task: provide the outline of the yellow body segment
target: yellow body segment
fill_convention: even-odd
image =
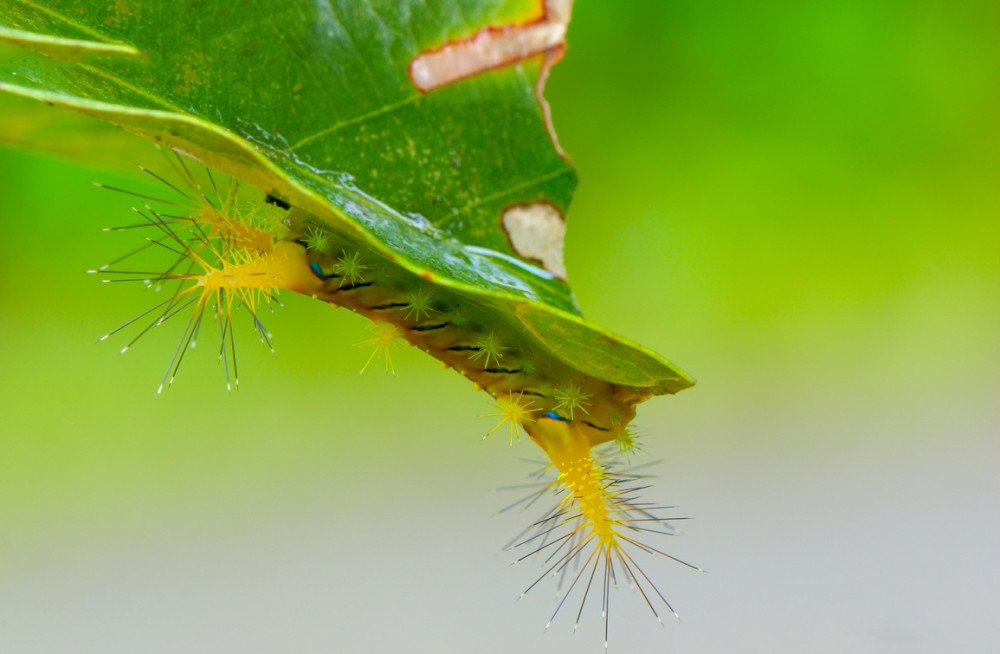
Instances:
[[[591,443],[581,423],[542,417],[528,427],[529,435],[547,454],[559,473],[558,482],[563,484],[571,492],[566,501],[575,501],[584,520],[580,529],[590,529],[584,537],[595,537],[600,545],[612,545],[615,541],[614,518],[610,510],[612,497],[606,489],[603,470],[591,455]]]
[[[206,271],[198,276],[198,284],[203,287],[206,293],[224,290],[244,290],[249,292],[286,289],[308,294],[312,287],[318,287],[315,277],[310,274],[304,248],[293,241],[276,241],[268,251],[241,262],[236,259],[222,262],[221,267],[216,268],[206,265]]]

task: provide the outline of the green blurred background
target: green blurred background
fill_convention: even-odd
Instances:
[[[574,157],[581,180],[571,215],[565,257],[586,316],[667,355],[700,380],[694,389],[640,408],[645,457],[661,479],[644,495],[698,517],[664,548],[709,570],[704,576],[663,561],[648,566],[685,621],[660,630],[633,591],[618,591],[612,609],[612,649],[619,652],[994,652],[1000,650],[1000,368],[1000,88],[999,5],[993,2],[611,3],[577,2],[567,57],[553,72],[547,92],[563,147]],[[240,392],[226,394],[218,366],[208,351],[187,361],[176,385],[161,398],[154,393],[177,333],[163,328],[119,358],[125,338],[97,344],[98,337],[151,303],[141,287],[103,285],[84,272],[134,247],[134,236],[99,231],[129,221],[128,199],[89,186],[92,181],[156,191],[118,158],[122,146],[155,162],[156,155],[119,135],[88,157],[97,170],[21,151],[0,150],[0,652],[599,652],[599,607],[594,603],[575,637],[570,609],[542,634],[553,605],[550,586],[512,602],[537,573],[535,564],[511,568],[497,549],[535,514],[490,516],[512,498],[493,488],[521,480],[536,452],[528,441],[510,450],[501,436],[481,444],[489,405],[466,381],[413,349],[396,352],[397,378],[374,371],[357,376],[369,352],[350,346],[369,337],[364,319],[294,296],[268,321],[279,353],[272,357],[243,334]],[[53,109],[24,104],[25,120]]]

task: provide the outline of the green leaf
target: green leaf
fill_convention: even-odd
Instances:
[[[514,231],[504,212],[517,207],[541,208],[542,224],[557,228],[567,212],[576,176],[550,134],[540,90],[549,66],[560,54],[569,4],[555,0],[492,0],[458,2],[454,0],[352,0],[216,3],[202,1],[6,0],[0,15],[0,39],[35,51],[0,69],[0,90],[89,114],[170,147],[281,198],[363,244],[368,249],[449,291],[516,318],[522,334],[586,376],[659,394],[676,392],[694,383],[670,362],[584,321],[560,269],[562,232]],[[531,30],[512,59],[433,89],[418,90],[418,56],[479,35],[486,39],[522,33]],[[493,41],[483,51],[500,52]]]

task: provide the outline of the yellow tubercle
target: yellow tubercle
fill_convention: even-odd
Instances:
[[[512,392],[508,392],[507,396],[499,396],[493,405],[498,409],[497,413],[484,414],[480,417],[497,417],[501,419],[483,438],[484,440],[499,429],[506,423],[509,427],[510,437],[509,441],[512,446],[515,439],[520,440],[519,426],[530,419],[534,410],[533,402],[530,398],[520,394],[516,395]]]
[[[359,374],[364,374],[372,362],[377,358],[383,359],[386,372],[391,372],[394,376],[396,374],[391,355],[391,347],[397,343],[402,337],[402,333],[396,325],[387,321],[372,322],[368,328],[375,334],[373,338],[357,343],[356,347],[374,346],[372,352]]]
[[[217,209],[210,205],[204,206],[197,214],[199,223],[207,226],[208,238],[217,239],[234,248],[256,253],[265,253],[271,250],[275,240],[274,236],[269,232],[256,227],[228,214],[229,202],[223,204],[223,209]]]

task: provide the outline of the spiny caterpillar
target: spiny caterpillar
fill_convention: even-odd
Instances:
[[[154,233],[142,247],[95,271],[152,285],[175,285],[170,297],[109,333],[103,339],[145,319],[149,321],[123,351],[149,330],[187,309],[192,311],[158,390],[171,384],[187,350],[194,347],[206,314],[216,321],[221,343],[219,352],[228,380],[238,384],[232,314],[240,306],[248,312],[263,343],[270,347],[269,335],[257,315],[261,305],[275,303],[278,290],[291,290],[364,315],[371,320],[373,337],[361,344],[374,348],[362,371],[379,359],[394,373],[389,347],[402,338],[468,378],[493,398],[498,423],[483,438],[507,425],[511,445],[522,430],[546,453],[556,479],[544,483],[527,500],[529,504],[550,491],[558,495],[558,503],[510,544],[510,549],[531,549],[517,560],[543,556],[547,570],[525,592],[551,574],[568,584],[552,618],[576,589],[581,596],[577,622],[596,583],[600,587],[607,648],[610,589],[622,580],[634,586],[658,621],[658,603],[676,616],[669,602],[635,561],[634,552],[661,556],[690,565],[640,540],[644,534],[673,534],[672,528],[656,507],[635,498],[637,475],[615,472],[609,460],[594,453],[604,443],[626,455],[635,448],[635,435],[630,426],[638,404],[653,394],[647,389],[619,385],[579,372],[531,339],[510,313],[437,283],[430,275],[409,270],[309,214],[272,195],[256,203],[240,204],[238,184],[231,182],[222,190],[207,170],[208,193],[179,156],[171,163],[187,188],[183,189],[150,172],[179,196],[177,200],[137,196],[168,209],[133,208],[143,221],[120,229],[150,228]],[[160,274],[117,268],[119,263],[145,250],[166,250],[173,262]]]

